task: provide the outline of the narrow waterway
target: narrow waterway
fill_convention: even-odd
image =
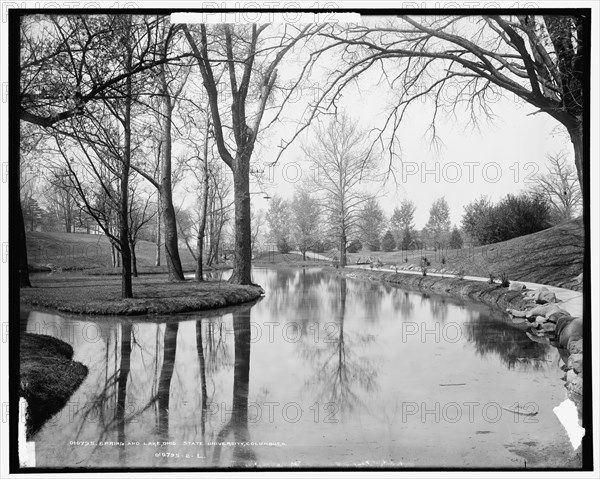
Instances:
[[[175,468],[364,466],[373,467],[502,467],[558,466],[554,451],[569,451],[571,445],[553,409],[567,397],[558,363],[558,352],[550,346],[533,342],[503,314],[477,304],[402,290],[386,284],[341,278],[317,269],[254,269],[254,280],[266,290],[266,296],[254,305],[241,306],[224,315],[185,314],[168,317],[105,318],[91,317],[67,317],[34,311],[25,316],[26,331],[56,336],[74,346],[74,359],[89,367],[88,377],[60,413],[36,434],[36,467],[171,467]]]

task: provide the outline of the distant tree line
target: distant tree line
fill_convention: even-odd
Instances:
[[[438,198],[432,202],[427,223],[421,230],[415,229],[414,220],[416,206],[412,200],[404,198],[388,218],[375,195],[362,194],[360,204],[346,219],[346,230],[345,249],[346,253],[405,251],[424,249],[461,249],[467,241],[473,245],[483,245],[508,240],[516,237],[534,233],[577,217],[581,212],[581,196],[575,170],[561,155],[549,156],[548,171],[535,178],[533,187],[518,194],[509,194],[496,203],[484,196],[465,205],[460,227],[451,225],[449,205],[444,197]],[[291,202],[275,194],[266,216],[269,229],[268,239],[282,254],[297,249],[305,256],[307,251],[319,252],[335,249],[339,252],[338,237],[335,233],[336,223],[340,221],[338,215],[332,215],[320,207],[318,195],[312,196],[305,185],[296,192]]]

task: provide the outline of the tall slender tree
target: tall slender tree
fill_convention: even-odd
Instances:
[[[230,168],[233,178],[235,213],[235,255],[230,283],[251,284],[251,246],[250,163],[266,108],[276,84],[278,67],[286,54],[301,40],[309,35],[315,28],[309,25],[299,29],[293,26],[286,26],[278,39],[263,48],[259,46],[259,41],[269,25],[221,25],[210,28],[201,23],[198,31],[182,26],[201,73],[209,103],[217,148],[222,161]],[[229,142],[223,96],[219,94],[219,80],[227,83],[231,129],[233,140]],[[253,89],[257,101],[252,102],[248,94]],[[215,71],[220,68],[227,72],[222,77]],[[254,102],[254,112],[249,111]]]
[[[114,60],[122,55],[127,46],[119,42],[122,37],[114,32],[121,31],[121,25],[127,14],[88,15],[83,14],[65,15],[49,15],[36,14],[21,16],[20,73],[19,116],[21,121],[46,129],[61,125],[67,120],[89,113],[96,108],[94,104],[100,101],[114,100],[116,96],[122,96],[127,87],[127,79],[146,74],[159,65],[189,56],[187,52],[175,57],[166,57],[159,54],[156,34],[158,23],[155,16],[140,15],[130,16],[133,29],[136,33],[136,43],[131,46],[133,54],[127,68],[118,68]],[[22,263],[26,264],[25,240],[19,255]],[[26,267],[19,267],[24,283],[28,283]],[[123,165],[127,171],[131,166]]]
[[[319,228],[321,221],[321,213],[319,203],[317,199],[311,195],[310,191],[305,187],[301,187],[296,192],[291,203],[293,240],[302,254],[304,262],[306,259],[306,252],[313,248],[319,239]]]
[[[374,156],[370,154],[365,133],[358,127],[357,122],[344,112],[333,117],[326,125],[319,125],[314,129],[314,142],[303,145],[303,151],[306,158],[313,163],[315,173],[312,186],[320,193],[321,207],[329,227],[329,234],[336,237],[340,254],[339,261],[342,267],[346,265],[346,247],[348,246],[349,236],[357,231],[360,211],[363,205],[371,197],[364,192],[364,183],[373,179],[376,173]]]
[[[398,246],[402,243],[402,239],[406,230],[413,231],[414,229],[414,214],[416,210],[416,206],[413,201],[406,198],[401,201],[400,207],[395,208],[390,219],[390,226]]]
[[[583,205],[581,192],[577,178],[577,175],[572,165],[568,164],[565,153],[558,153],[548,156],[549,165],[547,167],[547,172],[539,175],[534,179],[535,185],[535,190],[542,194],[551,206],[553,218],[555,223],[559,223],[573,219],[581,213],[581,209]]]
[[[424,230],[428,233],[434,247],[438,248],[444,245],[447,241],[450,230],[450,212],[448,204],[444,197],[434,200],[430,209],[430,216]]]

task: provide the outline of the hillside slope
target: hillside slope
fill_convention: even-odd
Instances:
[[[458,270],[464,269],[466,275],[489,277],[490,272],[497,278],[503,273],[507,274],[509,279],[533,282],[581,290],[581,285],[574,279],[583,272],[585,236],[583,220],[579,218],[536,233],[489,245],[452,250],[439,251],[379,252],[364,252],[349,254],[349,264],[356,263],[359,257],[372,256],[379,259],[386,265],[397,265],[400,269],[411,265],[418,270],[421,256],[426,256],[431,263],[431,268],[436,269]]]
[[[28,263],[35,267],[51,265],[68,270],[85,270],[101,268],[112,268],[111,249],[108,239],[103,235],[95,235],[80,233],[36,232],[27,232]],[[138,268],[140,272],[161,271],[164,267],[158,268],[154,267],[155,262],[156,248],[155,244],[147,241],[139,241],[136,250]],[[183,267],[187,270],[194,270],[195,262],[189,251],[180,248],[180,254]],[[165,265],[164,249],[161,253],[162,265]]]
[[[377,258],[387,266],[397,265],[399,269],[411,267],[418,270],[421,256],[426,256],[431,263],[430,270],[464,270],[466,275],[489,277],[490,272],[497,278],[503,273],[507,274],[509,279],[540,283],[580,290],[583,286],[574,279],[583,272],[585,235],[583,222],[580,218],[555,227],[507,241],[490,245],[443,251],[425,251],[361,252],[348,254],[348,264],[355,264],[359,258],[369,256]],[[104,236],[82,234],[27,232],[28,258],[30,265],[37,266],[50,264],[65,269],[118,271],[111,266],[110,244]],[[137,246],[138,268],[141,272],[166,272],[164,254],[162,259],[163,267],[154,268],[155,244],[141,240]],[[267,257],[259,256],[258,263],[274,264],[291,262],[297,264],[303,263],[298,255],[277,255]],[[188,250],[180,249],[181,259],[185,270],[192,271],[196,265]],[[330,252],[329,256],[336,257],[338,252]]]

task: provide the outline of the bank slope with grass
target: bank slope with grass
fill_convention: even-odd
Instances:
[[[79,387],[88,374],[88,368],[82,364],[72,360],[73,354],[73,348],[68,344],[56,338],[44,335],[25,333],[20,335],[20,378],[19,395],[27,401],[26,430],[28,438],[32,437],[48,419],[62,409],[75,390]]]
[[[180,313],[207,310],[240,304],[255,300],[265,293],[260,287],[230,284],[223,281],[205,281],[200,283],[193,281],[174,282],[168,281],[165,275],[152,275],[133,278],[134,299],[121,299],[121,284],[119,276],[88,276],[64,274],[37,275],[32,278],[32,288],[21,289],[20,296],[21,303],[30,307],[47,308],[68,313],[110,315],[136,315]]]
[[[497,279],[504,273],[509,280],[530,282],[555,286],[581,291],[583,287],[578,277],[583,272],[585,236],[583,220],[580,218],[536,233],[489,245],[451,250],[425,251],[365,252],[348,254],[348,264],[354,264],[362,257],[370,256],[380,260],[384,268],[403,270],[420,271],[421,257],[425,255],[429,262],[428,273],[452,274],[462,270],[466,276],[489,277],[490,273]]]
[[[27,232],[27,244],[28,262],[32,271],[45,271],[58,269],[65,271],[84,271],[100,273],[120,273],[120,268],[112,268],[111,247],[106,236],[80,233],[40,232]],[[160,252],[163,266],[155,267],[156,247],[154,243],[140,240],[136,247],[137,265],[140,273],[157,273],[166,272],[164,251]],[[188,250],[180,248],[180,256],[184,270],[192,272],[195,268],[195,261]]]

